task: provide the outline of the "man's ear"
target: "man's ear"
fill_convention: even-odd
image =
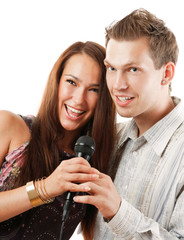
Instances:
[[[164,69],[164,74],[161,84],[164,85],[165,85],[169,84],[172,80],[174,76],[175,72],[175,64],[172,62],[167,62],[169,63],[165,64]]]

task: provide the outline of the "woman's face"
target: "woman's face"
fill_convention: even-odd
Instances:
[[[99,65],[90,57],[86,54],[76,54],[71,57],[67,62],[63,71],[60,81],[58,91],[58,107],[59,119],[62,126],[66,131],[74,131],[78,132],[91,118],[93,116],[97,101],[100,82],[101,76],[101,71]]]

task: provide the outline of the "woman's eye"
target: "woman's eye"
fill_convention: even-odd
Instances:
[[[76,84],[73,80],[69,79],[67,80],[66,81],[70,84],[76,86]]]
[[[99,89],[95,88],[89,90],[97,93],[99,92]]]

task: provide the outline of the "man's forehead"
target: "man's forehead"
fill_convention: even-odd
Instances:
[[[140,38],[141,39],[127,41],[127,40],[118,41],[113,39],[110,39],[107,45],[106,52],[106,57],[104,62],[114,65],[125,64],[132,64],[141,62],[144,59],[148,57],[150,58],[149,48],[148,47],[148,42],[144,40],[146,39]]]

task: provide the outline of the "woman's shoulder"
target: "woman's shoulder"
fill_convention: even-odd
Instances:
[[[16,124],[18,123],[18,119],[16,115],[13,113],[9,111],[4,110],[0,110],[0,134],[2,138],[2,135],[7,134],[7,136],[11,134],[11,132],[15,125]]]
[[[5,110],[0,110],[0,130],[1,132],[5,132],[11,134],[11,132],[15,131],[16,129],[24,127],[24,121],[22,121],[21,117],[18,115],[12,112]]]
[[[28,127],[22,117],[12,112],[4,110],[1,110],[0,113],[0,137],[1,147],[3,147],[4,151],[3,153],[1,152],[0,154],[4,154],[2,153],[6,154],[19,147],[23,144],[29,140],[30,136],[30,132]]]

